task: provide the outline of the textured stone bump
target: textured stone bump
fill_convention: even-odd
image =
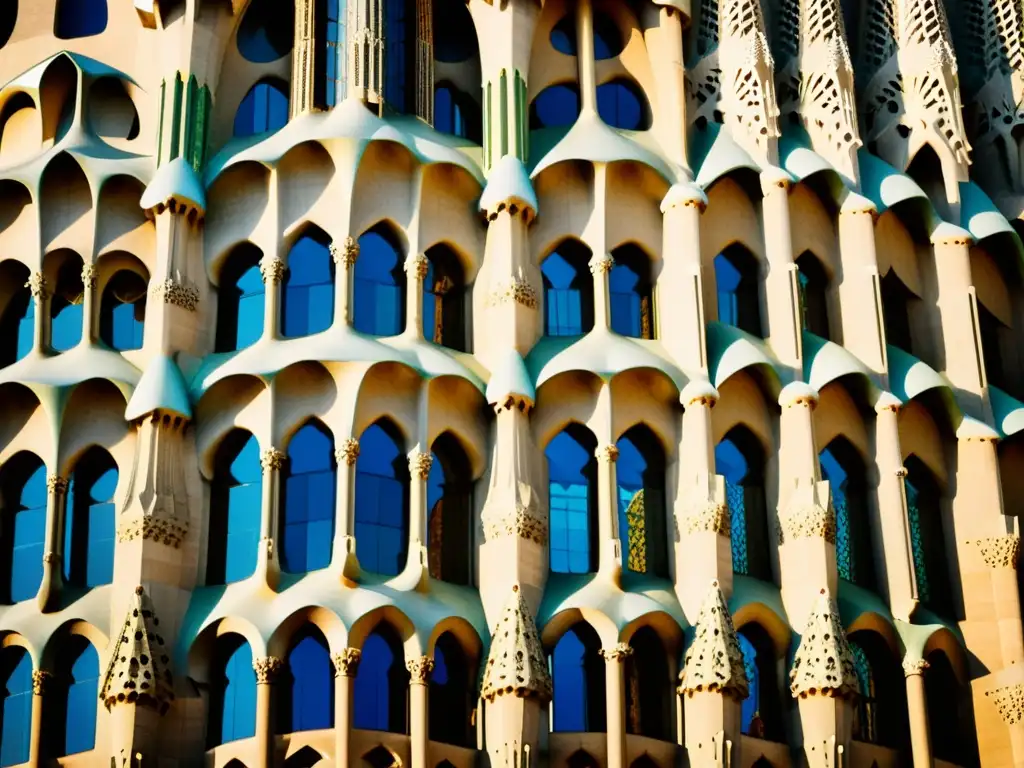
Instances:
[[[513,592],[494,631],[481,685],[481,697],[492,702],[500,696],[513,695],[523,698],[535,697],[544,705],[552,698],[552,683],[547,662],[534,619],[518,585],[513,585]]]
[[[845,698],[860,693],[852,654],[835,604],[827,590],[822,589],[809,617],[790,671],[790,689],[794,698],[804,698],[817,695],[840,698]]]
[[[173,681],[169,666],[170,660],[163,637],[159,633],[159,621],[142,586],[138,586],[135,591],[122,629],[115,642],[112,656],[103,681],[100,696],[108,709],[119,704],[136,704],[151,707],[164,715],[174,698]]]
[[[695,637],[686,653],[680,680],[679,693],[691,696],[698,692],[718,692],[738,700],[744,700],[748,693],[748,681],[736,630],[723,593],[717,581],[713,581],[701,607],[695,627]]]

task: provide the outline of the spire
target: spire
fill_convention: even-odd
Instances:
[[[717,692],[741,700],[746,698],[748,691],[748,682],[736,631],[723,594],[717,580],[712,582],[697,619],[695,639],[686,653],[679,692],[691,695],[700,691]]]
[[[512,586],[513,593],[494,632],[481,686],[481,697],[493,702],[497,697],[511,694],[521,698],[535,697],[544,705],[552,698],[552,682],[534,619],[524,599],[519,584]]]
[[[844,698],[860,693],[852,654],[834,602],[826,589],[822,589],[810,615],[790,672],[790,689],[794,698],[820,695],[830,697]]]
[[[161,714],[165,713],[174,697],[172,676],[168,668],[170,660],[162,636],[158,633],[159,621],[142,586],[137,586],[121,632],[115,643],[111,660],[108,666],[99,697],[109,709],[119,703],[132,703],[144,705],[155,709]]]

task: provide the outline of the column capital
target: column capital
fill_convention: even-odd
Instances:
[[[358,259],[360,251],[359,242],[353,236],[349,235],[339,244],[334,241],[330,242],[329,249],[330,253],[335,264],[343,266],[347,269],[353,267]]]
[[[361,649],[347,647],[340,652],[333,654],[331,658],[336,677],[354,677],[357,673],[361,657]]]
[[[47,478],[47,488],[50,493],[62,494],[66,492],[68,485],[68,480],[58,474],[50,474]]]
[[[406,667],[410,675],[410,685],[427,685],[434,668],[434,659],[428,656],[413,658],[406,661]]]
[[[486,302],[487,306],[497,306],[509,303],[518,304],[528,309],[537,309],[539,305],[537,291],[524,275],[515,275],[508,279],[494,284]]]
[[[353,466],[360,455],[360,448],[359,441],[355,438],[347,438],[340,443],[335,451],[336,462],[340,465],[343,463],[348,466]]]
[[[46,298],[50,295],[46,278],[41,272],[33,272],[23,286],[30,289],[31,294],[34,299],[39,300]]]
[[[591,273],[596,276],[609,273],[613,268],[615,264],[614,258],[609,254],[596,254],[589,260],[589,268]]]
[[[931,666],[926,660],[920,659],[904,659],[902,663],[903,670],[906,677],[917,676],[922,676],[926,670]]]
[[[595,456],[601,463],[612,463],[616,462],[619,456],[619,450],[615,444],[607,444],[598,447],[595,452]]]
[[[407,274],[422,282],[426,277],[430,266],[428,258],[425,253],[419,253],[411,255],[405,260],[404,269]]]
[[[705,499],[697,499],[689,504],[687,511],[679,526],[681,534],[690,534],[706,532],[711,532],[729,538],[731,531],[731,517],[727,504]]]
[[[269,284],[275,284],[280,283],[283,279],[286,268],[284,262],[276,256],[268,255],[264,255],[259,262],[259,268],[264,283]]]
[[[622,662],[633,655],[634,651],[633,647],[625,643],[620,643],[610,648],[601,648],[600,655],[607,661]]]
[[[778,515],[777,519],[779,539],[779,543],[783,544],[797,539],[812,538],[820,538],[831,544],[835,545],[837,528],[835,515],[830,504],[810,503],[793,507]]]
[[[175,306],[190,312],[196,312],[200,301],[200,293],[198,287],[190,281],[177,274],[176,277],[169,277],[164,280],[153,283],[149,290],[149,296],[158,301]]]
[[[81,277],[84,288],[89,289],[95,288],[97,283],[97,271],[95,265],[91,263],[85,263],[82,268]]]
[[[47,686],[52,677],[51,673],[44,670],[38,669],[32,671],[32,688],[34,696],[40,696],[44,695]]]
[[[284,667],[284,663],[282,659],[272,656],[266,656],[253,659],[252,665],[256,675],[257,685],[266,685],[273,684],[278,676],[282,671]]]
[[[979,551],[985,564],[991,569],[1017,569],[1017,565],[1020,547],[1020,537],[1015,534],[1009,534],[1005,536],[981,538],[967,541],[967,544],[975,546]]]
[[[408,457],[410,474],[415,478],[425,480],[428,478],[433,462],[433,457],[431,453],[417,452],[413,451]]]
[[[264,473],[271,471],[279,471],[283,466],[286,456],[284,453],[273,447],[270,447],[262,452],[260,462]]]

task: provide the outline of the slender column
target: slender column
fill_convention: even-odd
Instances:
[[[667,6],[654,6],[645,11],[645,20],[657,18],[657,23],[643,24],[644,34],[657,94],[654,123],[661,145],[668,156],[679,166],[687,167],[686,131],[678,130],[678,126],[687,125],[686,106],[685,73],[683,59],[683,47],[682,14],[677,9]]]
[[[50,294],[46,280],[42,273],[38,272],[31,274],[24,286],[29,288],[34,302],[34,331],[33,348],[36,353],[42,353],[49,345],[49,332],[48,314]]]
[[[333,322],[335,326],[352,324],[351,310],[353,297],[354,267],[359,255],[359,242],[353,237],[348,235],[339,246],[332,241],[329,248],[336,267],[335,274],[335,290],[336,294],[335,313]]]
[[[889,603],[895,617],[908,621],[917,599],[916,583],[907,515],[904,481],[907,472],[903,466],[899,437],[898,416],[902,403],[890,394],[884,393],[876,404],[875,445],[875,462],[878,472],[877,503],[880,538],[886,569]]]
[[[292,59],[291,97],[290,101],[292,117],[311,111],[315,108],[314,100],[317,47],[315,38],[316,22],[315,17],[317,3],[313,0],[298,0],[295,5],[295,23]],[[337,55],[345,55],[345,50],[343,46]]]
[[[579,69],[581,104],[582,112],[596,112],[596,82],[593,22],[593,12],[591,0],[577,0],[576,11],[576,24],[577,58]]]
[[[47,477],[47,500],[43,563],[43,574],[37,597],[37,602],[41,610],[45,610],[46,606],[51,603],[55,595],[59,592],[62,585],[62,548],[59,543],[62,526],[62,510],[68,484],[67,480],[59,475],[52,474]]]
[[[838,289],[841,305],[859,307],[862,311],[841,313],[843,344],[860,359],[877,371],[885,370],[886,354],[874,226],[877,218],[877,210],[871,201],[857,194],[849,193],[843,203],[839,218],[839,242],[844,274]]]
[[[797,309],[798,296],[796,290],[795,268],[792,250],[791,225],[788,197],[790,181],[780,173],[774,176],[762,175],[761,184],[763,193],[762,210],[767,272],[764,283],[767,328],[764,328],[773,350],[782,362],[794,367],[799,365],[801,354],[801,330]]]
[[[941,338],[943,345],[944,371],[954,385],[980,396],[983,384],[982,360],[976,325],[977,310],[972,281],[969,256],[970,236],[966,231],[952,227],[956,232],[933,237],[937,291],[936,301],[941,327]],[[976,412],[980,410],[977,406],[970,409]]]
[[[430,657],[425,656],[408,660],[405,665],[410,674],[410,768],[428,768],[429,715],[428,706],[429,679],[434,667],[434,660]]]
[[[283,261],[275,256],[264,255],[261,259],[259,265],[262,278],[265,285],[265,309],[263,338],[279,338],[279,323],[281,296],[280,291],[286,267]]]
[[[932,768],[932,759],[926,695],[924,681],[924,672],[930,666],[926,660],[907,660],[903,661],[903,669],[906,676],[906,684],[912,755],[914,768]]]
[[[425,546],[426,538],[427,494],[427,481],[432,466],[433,458],[432,454],[414,451],[409,454],[410,490],[410,511],[408,567],[420,561],[420,556]]]
[[[684,369],[698,370],[707,367],[706,355],[703,284],[700,256],[700,219],[706,205],[706,196],[697,186],[677,184],[672,187],[661,203],[663,218],[663,249],[664,257],[661,276],[658,282],[657,304],[660,316],[660,336],[668,351]]]
[[[260,523],[260,540],[258,545],[257,572],[266,577],[272,569],[276,571],[276,557],[274,552],[275,524],[279,497],[280,473],[287,455],[271,446],[261,454],[261,465],[263,473],[261,514]]]
[[[253,668],[256,674],[256,713],[255,722],[256,764],[253,768],[271,768],[274,764],[274,747],[272,709],[273,685],[284,666],[283,661],[278,657],[268,656],[253,659]]]
[[[83,320],[82,337],[86,344],[90,344],[96,339],[96,322],[95,291],[97,283],[96,269],[92,263],[83,264],[81,275],[83,286]]]
[[[423,285],[429,269],[429,259],[425,254],[421,253],[410,257],[405,261],[404,267],[407,277],[406,307],[407,311],[406,332],[413,334],[422,339],[424,335],[423,326]]]
[[[33,690],[31,719],[30,724],[29,766],[39,766],[41,754],[42,720],[44,702],[43,698],[48,684],[51,678],[51,674],[44,670],[33,670],[32,675],[32,686]]]
[[[633,648],[627,644],[620,644],[608,649],[601,649],[601,655],[606,661],[607,752],[607,768],[625,768],[626,758],[625,727],[626,723],[625,700],[625,662],[633,653]]]
[[[347,438],[335,449],[337,467],[336,506],[336,525],[337,531],[334,542],[334,550],[332,561],[335,565],[341,564],[346,554],[355,552],[354,527],[354,481],[355,467],[360,451],[359,442],[354,438]]]
[[[598,466],[598,529],[599,551],[598,570],[602,573],[612,573],[621,569],[622,561],[621,545],[618,534],[618,512],[616,463],[619,453],[618,448],[613,444],[606,444],[598,448],[595,453]]]
[[[339,653],[333,654],[332,659],[335,672],[335,686],[334,690],[335,702],[335,765],[347,767],[350,763],[349,747],[352,724],[352,700],[353,680],[357,673],[361,657],[361,650],[353,648],[346,648]]]
[[[611,316],[609,282],[609,274],[614,266],[614,259],[608,254],[595,254],[588,264],[593,277],[594,299],[594,329],[603,328],[608,330],[611,326]]]

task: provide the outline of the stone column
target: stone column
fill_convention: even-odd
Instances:
[[[976,326],[977,308],[972,281],[969,252],[971,237],[968,232],[952,225],[945,224],[937,228],[932,238],[937,289],[936,301],[941,329],[939,337],[942,341],[944,365],[939,367],[946,373],[953,385],[977,396],[979,402],[972,405],[969,400],[964,404],[976,415],[980,414],[980,398],[984,381],[981,352],[978,343],[978,330]]]
[[[81,275],[83,286],[83,320],[82,337],[86,344],[91,344],[96,338],[97,334],[96,299],[95,292],[97,284],[96,268],[92,263],[83,264]]]
[[[790,212],[788,200],[790,180],[782,169],[762,173],[761,182],[763,195],[762,214],[766,257],[764,287],[766,313],[762,320],[767,323],[764,330],[773,350],[782,362],[798,369],[801,357],[801,338],[802,329],[798,311],[798,296],[792,247]]]
[[[332,661],[335,672],[335,686],[334,690],[335,704],[335,751],[334,758],[336,766],[348,766],[350,762],[349,746],[351,729],[353,724],[352,713],[352,702],[353,680],[357,673],[362,651],[355,648],[346,648],[340,652],[332,655]]]
[[[613,444],[606,444],[598,448],[595,453],[597,459],[598,531],[598,572],[606,574],[615,574],[621,570],[622,562],[621,544],[618,533],[618,510],[616,464],[619,453],[618,448]]]
[[[333,322],[334,326],[352,325],[352,310],[354,275],[354,267],[357,261],[360,249],[358,240],[350,235],[339,245],[332,241],[329,248],[336,267],[335,274],[335,289],[336,297],[335,310]]]
[[[704,302],[700,241],[700,219],[708,201],[703,191],[694,185],[676,183],[667,193],[661,204],[663,219],[663,253],[662,272],[658,282],[657,304],[661,318],[661,327],[672,331],[663,334],[663,344],[684,369],[699,370],[707,367],[706,352]]]
[[[924,672],[929,666],[927,661],[920,659],[905,659],[902,665],[905,674],[912,754],[914,768],[932,768],[932,760],[926,695],[924,680]]]
[[[596,82],[594,40],[593,9],[591,0],[577,0],[576,9],[576,34],[581,104],[581,113],[596,113]]]
[[[59,475],[52,474],[47,477],[47,500],[43,563],[43,573],[37,597],[37,602],[41,611],[51,604],[59,593],[63,583],[62,567],[63,551],[60,534],[63,528],[63,513],[68,481]]]
[[[427,566],[426,541],[427,525],[427,483],[433,460],[432,454],[414,450],[409,454],[410,492],[410,502],[409,545],[406,568],[425,570]]]
[[[318,49],[315,33],[316,27],[315,19],[317,3],[313,0],[298,0],[295,4],[295,17],[294,40],[292,55],[292,67],[290,109],[292,117],[314,110],[316,61]],[[344,47],[337,55],[344,55]]]
[[[255,724],[256,764],[253,768],[272,768],[274,764],[274,729],[272,713],[273,686],[277,677],[284,667],[284,663],[280,658],[269,656],[253,659],[253,668],[256,674],[256,713]]]
[[[410,674],[410,768],[428,768],[429,726],[429,713],[428,709],[429,679],[434,667],[434,660],[430,657],[425,656],[408,660],[405,665]]]
[[[332,564],[347,571],[347,559],[356,554],[356,546],[354,529],[355,469],[360,450],[358,439],[348,438],[340,443],[335,451],[337,467],[336,502],[336,533],[333,545]]]
[[[30,290],[34,304],[34,329],[33,350],[40,355],[49,345],[49,331],[50,327],[48,315],[50,294],[46,280],[41,272],[35,272],[30,275],[29,279],[25,284]]]
[[[839,217],[839,242],[841,258],[844,268],[843,281],[837,286],[839,299],[843,307],[858,307],[862,311],[841,313],[843,343],[850,351],[876,371],[884,371],[886,363],[884,324],[881,312],[881,299],[874,226],[877,219],[877,210],[871,200],[852,192],[844,198]]]
[[[407,276],[406,307],[407,316],[406,323],[406,332],[414,335],[420,339],[424,338],[423,321],[423,285],[429,269],[429,258],[423,253],[419,253],[406,259],[404,267]]]
[[[280,293],[286,268],[284,262],[279,258],[275,256],[264,255],[261,259],[259,265],[262,278],[265,285],[265,304],[263,338],[277,339],[280,334],[279,322],[281,299]]]
[[[614,259],[608,254],[594,254],[589,263],[589,269],[593,276],[594,300],[594,329],[611,329],[611,314],[609,284],[609,274],[614,266]]]
[[[42,721],[44,698],[47,685],[51,678],[51,674],[44,670],[32,670],[32,687],[33,691],[31,719],[30,723],[29,766],[41,766]]]
[[[607,768],[626,768],[626,758],[625,662],[633,653],[633,647],[623,643],[610,648],[601,650],[601,656],[606,660]]]
[[[275,548],[276,524],[280,494],[280,473],[287,455],[273,447],[264,450],[261,456],[261,465],[263,473],[261,514],[260,523],[260,536],[256,572],[264,579],[275,579],[277,575],[277,558]]]
[[[669,158],[679,166],[687,167],[686,131],[678,129],[682,125],[687,125],[685,75],[683,56],[683,17],[678,9],[667,6],[655,6],[645,12],[643,30],[657,93],[654,124],[661,145]]]

